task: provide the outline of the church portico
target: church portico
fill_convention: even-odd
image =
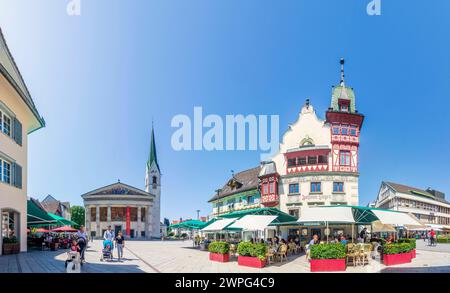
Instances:
[[[86,227],[89,235],[94,238],[101,238],[109,225],[115,232],[122,231],[127,238],[136,239],[148,239],[152,237],[152,215],[154,195],[122,183],[118,183],[95,190],[82,196],[85,202],[86,218]]]

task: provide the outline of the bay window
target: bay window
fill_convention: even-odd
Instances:
[[[340,151],[339,156],[340,165],[343,166],[350,166],[350,151]]]

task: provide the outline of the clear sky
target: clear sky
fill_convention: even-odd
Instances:
[[[171,149],[170,139],[174,130],[169,124],[175,114],[193,115],[193,106],[202,106],[206,114],[279,114],[281,134],[294,122],[307,96],[322,119],[330,102],[331,86],[339,82],[339,57],[346,57],[346,83],[355,88],[357,109],[366,116],[362,132],[360,150],[360,205],[375,200],[382,179],[424,188],[433,187],[450,195],[450,130],[450,40],[450,0],[424,1],[419,0],[395,1],[382,0],[382,16],[368,16],[366,10],[367,0],[328,1],[322,0],[188,0],[82,0],[81,16],[73,17],[66,15],[67,0],[0,0],[0,26],[37,106],[48,126],[29,136],[29,195],[41,199],[47,194],[81,205],[81,194],[119,180],[144,189],[145,166],[149,151],[151,124],[154,120],[159,163],[163,174],[162,189],[162,218],[195,217],[198,208],[203,216],[211,212],[211,206],[206,202],[230,175],[230,170],[238,171],[259,165],[259,151],[215,152],[177,152]]]

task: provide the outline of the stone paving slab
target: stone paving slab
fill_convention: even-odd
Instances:
[[[90,242],[86,255],[87,264],[82,267],[82,273],[198,273],[310,273],[309,264],[303,255],[297,255],[289,256],[287,262],[273,264],[261,269],[239,266],[235,257],[228,263],[210,262],[207,252],[192,248],[192,241],[127,241],[124,253],[124,261],[101,262],[101,241]],[[66,256],[66,250],[57,251],[32,251],[18,255],[0,256],[0,273],[65,273],[64,263]],[[412,263],[399,265],[391,267],[386,267],[377,260],[371,260],[368,266],[348,267],[346,272],[355,273],[394,273],[398,272],[415,273],[429,272],[438,273],[450,272],[450,252],[442,252],[420,249],[418,243],[417,258]]]

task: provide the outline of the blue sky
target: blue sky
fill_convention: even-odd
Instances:
[[[0,0],[0,25],[37,106],[47,123],[47,127],[29,136],[29,195],[41,199],[48,194],[81,205],[80,194],[120,180],[144,189],[145,165],[149,151],[151,123],[154,119],[159,162],[163,175],[162,218],[195,217],[198,208],[204,216],[212,210],[207,201],[229,176],[231,170],[238,171],[259,165],[259,153],[255,151],[217,152],[174,152],[169,140],[174,130],[169,125],[175,114],[193,115],[193,106],[202,106],[206,114],[279,114],[281,134],[296,117],[307,96],[322,119],[331,97],[331,86],[339,82],[339,57],[346,57],[346,83],[355,88],[357,109],[366,116],[362,132],[360,151],[360,204],[375,200],[382,179],[425,188],[430,186],[450,194],[449,166],[450,84],[450,43],[448,37],[450,1],[382,1],[382,16],[367,16],[366,11],[367,0],[328,1],[210,0],[130,0],[126,1],[82,0],[81,16],[71,17],[66,14],[67,0],[14,1]]]

